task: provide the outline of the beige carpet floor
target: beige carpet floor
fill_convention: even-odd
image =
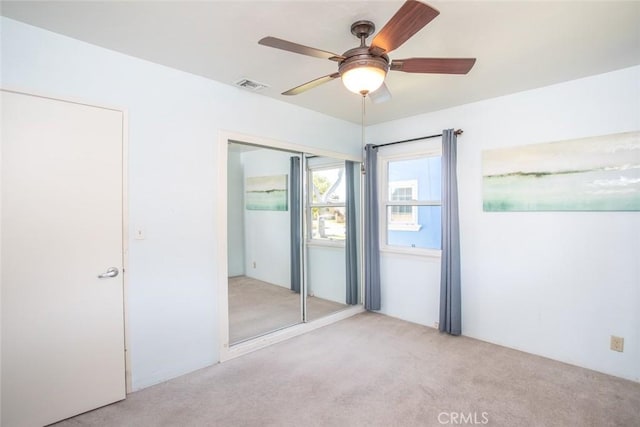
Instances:
[[[301,301],[300,295],[288,289],[245,276],[229,277],[228,297],[229,303],[229,325],[230,343],[236,343],[254,337],[288,326],[300,323]],[[349,307],[346,305],[315,297],[308,297],[307,302],[308,320],[314,320]]]
[[[622,426],[637,427],[640,423],[640,384],[468,338],[447,336],[432,329],[376,314],[364,313],[236,359],[198,371],[130,395],[126,400],[65,421],[60,426],[430,426],[452,425],[452,414],[464,414],[467,421],[470,413],[480,425],[513,427],[522,426],[554,426],[585,427]]]

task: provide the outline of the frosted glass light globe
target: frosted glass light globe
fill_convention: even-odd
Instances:
[[[341,77],[344,85],[349,91],[359,94],[365,94],[373,92],[379,88],[384,81],[386,75],[386,71],[378,67],[363,66],[350,69],[343,73]]]

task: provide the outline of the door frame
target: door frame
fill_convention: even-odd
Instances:
[[[228,142],[234,142],[243,143],[294,152],[330,157],[358,162],[362,162],[361,157],[318,148],[229,131],[221,130],[218,134],[216,155],[217,183],[217,200],[225,202],[217,204],[216,216],[218,277],[217,281],[218,325],[219,361],[223,362],[246,354],[347,318],[364,311],[363,302],[316,320],[287,327],[231,346],[229,340],[228,289],[228,265],[227,228],[228,224],[227,211],[228,189],[227,177],[228,165]],[[365,282],[361,279],[361,288]],[[303,248],[307,247],[304,242]]]
[[[131,355],[129,350],[130,346],[130,340],[128,324],[128,292],[129,244],[128,240],[129,232],[129,210],[128,183],[129,133],[128,110],[124,108],[94,102],[72,97],[55,94],[49,94],[38,91],[10,86],[0,86],[0,91],[7,92],[64,102],[108,110],[115,111],[122,114],[122,135],[121,139],[122,143],[122,240],[123,244],[122,251],[122,263],[123,269],[122,273],[123,287],[123,322],[124,326],[125,388],[126,394],[130,394],[132,391]]]

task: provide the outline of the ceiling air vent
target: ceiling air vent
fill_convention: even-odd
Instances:
[[[240,80],[235,82],[234,84],[239,87],[245,89],[255,92],[257,92],[269,87],[268,85],[248,79],[244,78]]]

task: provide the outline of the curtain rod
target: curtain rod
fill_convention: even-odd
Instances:
[[[409,139],[398,141],[388,143],[373,145],[373,148],[375,148],[392,145],[409,142],[412,142],[425,139],[429,139],[433,138],[440,137],[443,135],[441,134],[437,134],[435,135],[425,136]],[[462,129],[457,129],[454,133],[459,136],[460,135],[464,132]]]

